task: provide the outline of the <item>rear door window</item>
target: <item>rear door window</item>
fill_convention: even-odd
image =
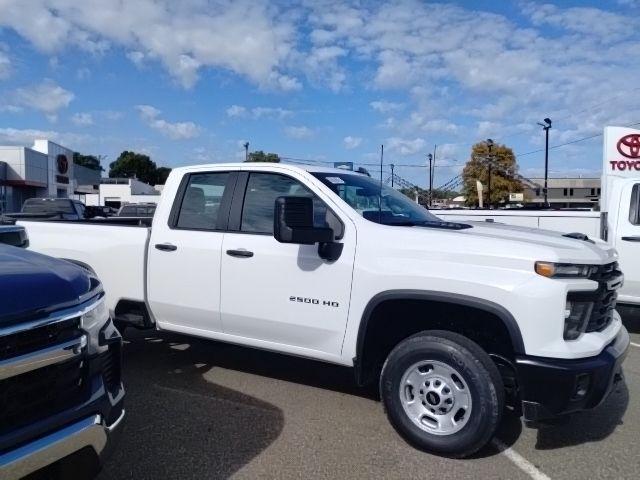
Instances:
[[[220,208],[230,172],[211,172],[209,173],[200,173],[190,175],[182,199],[176,222],[175,227],[183,229],[206,230],[216,230],[218,225]]]

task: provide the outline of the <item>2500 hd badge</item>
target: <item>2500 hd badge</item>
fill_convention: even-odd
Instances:
[[[328,300],[321,300],[313,298],[305,297],[290,296],[289,299],[292,302],[305,303],[309,304],[327,306],[337,308],[339,307],[339,302],[332,301]]]

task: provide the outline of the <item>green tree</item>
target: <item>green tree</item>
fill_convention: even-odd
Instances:
[[[260,150],[253,152],[249,153],[248,157],[247,162],[267,162],[278,163],[280,162],[280,158],[277,154],[273,153],[266,153]]]
[[[73,163],[79,165],[83,166],[92,170],[100,171],[104,171],[104,167],[101,166],[101,158],[93,155],[84,155],[74,151],[73,156]]]
[[[156,184],[158,178],[157,173],[157,165],[152,161],[148,155],[141,154],[131,151],[123,151],[115,161],[110,164],[109,177],[114,178],[121,177],[132,178],[134,177],[141,181],[152,185]]]
[[[158,167],[156,171],[156,179],[154,185],[158,185],[158,184],[162,185],[166,183],[167,178],[171,172],[171,168],[165,167]]]
[[[518,170],[515,156],[511,148],[504,145],[494,144],[490,150],[488,142],[480,142],[473,145],[470,158],[467,162],[462,172],[463,186],[463,193],[466,198],[466,204],[470,206],[478,205],[478,199],[476,181],[480,181],[484,187],[484,205],[489,206],[507,202],[509,193],[522,192],[523,186],[520,180],[516,177]],[[488,198],[489,172],[491,172],[491,198]]]

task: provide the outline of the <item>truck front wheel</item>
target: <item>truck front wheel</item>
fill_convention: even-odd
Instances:
[[[383,367],[380,380],[381,397],[388,417],[394,428],[411,443],[424,450],[453,457],[467,457],[483,447],[492,437],[500,421],[504,405],[504,389],[500,375],[495,365],[482,348],[464,336],[452,332],[435,330],[421,332],[402,341],[390,353]]]

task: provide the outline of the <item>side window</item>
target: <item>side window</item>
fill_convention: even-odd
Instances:
[[[314,205],[314,226],[319,227],[327,227],[327,217],[330,212],[324,203],[301,183],[289,177],[277,174],[255,172],[250,174],[245,194],[241,222],[241,231],[245,232],[271,234],[273,233],[275,201],[279,196],[303,196],[312,198]]]
[[[190,175],[177,217],[176,227],[185,229],[204,230],[215,230],[217,225],[219,209],[229,175],[227,172],[222,173],[202,173]]]
[[[629,222],[634,225],[640,225],[640,184],[634,184],[631,195],[629,214]]]

